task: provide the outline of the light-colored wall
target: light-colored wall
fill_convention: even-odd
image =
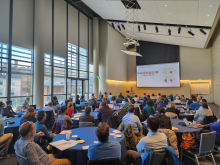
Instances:
[[[214,103],[218,105],[220,105],[220,24],[212,40],[212,46],[211,50],[212,62],[213,84],[214,99]]]

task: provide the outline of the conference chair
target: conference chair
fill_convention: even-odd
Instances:
[[[127,111],[127,109],[123,108],[121,108],[118,112],[118,116],[122,118],[126,115]]]
[[[86,127],[93,127],[93,122],[79,122],[79,128]]]
[[[18,163],[20,164],[18,165],[29,165],[28,160],[27,158],[20,155],[15,151]]]
[[[196,160],[197,165],[199,165],[199,163],[198,158],[202,157],[211,156],[213,161],[214,165],[216,165],[212,152],[214,151],[215,141],[216,136],[216,132],[214,131],[215,132],[203,133],[202,132],[200,142],[199,151],[196,151],[186,150],[182,148],[181,149],[181,165],[182,163],[182,158],[183,154],[190,159],[194,161]],[[194,159],[189,156],[183,153],[186,152],[191,155],[195,157],[195,159]]]
[[[165,149],[162,149],[158,150],[154,150],[153,154],[151,158],[150,165],[159,165],[166,164],[165,158],[166,158],[168,153],[167,153]]]
[[[121,163],[119,159],[120,158],[111,158],[109,159],[105,159],[93,160],[89,160],[87,165],[120,165]]]

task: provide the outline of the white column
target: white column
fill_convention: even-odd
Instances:
[[[44,6],[45,0],[36,0],[35,3],[35,13],[34,32],[34,52],[35,50],[34,57],[34,84],[33,99],[33,103],[38,109],[38,107],[42,108],[44,103]]]
[[[98,75],[99,77],[99,21],[97,17],[93,18],[93,59],[94,71],[93,88],[93,93],[95,93],[95,97],[98,97],[99,95],[99,86],[97,78]]]

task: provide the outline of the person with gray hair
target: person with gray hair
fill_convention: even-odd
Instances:
[[[79,121],[80,122],[92,122],[94,126],[95,123],[95,120],[93,116],[89,115],[91,114],[91,109],[88,105],[85,109],[85,114],[82,116],[80,116]]]
[[[181,103],[179,96],[177,96],[175,101],[174,99],[174,103]]]
[[[52,106],[53,106],[53,102],[49,102],[48,105],[43,108],[44,111],[53,111],[54,115],[55,113],[55,111]]]

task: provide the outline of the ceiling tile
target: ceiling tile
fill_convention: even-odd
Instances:
[[[182,17],[181,17],[178,19],[178,23],[181,25],[196,25],[197,24],[197,20],[195,19],[186,19]]]
[[[112,7],[116,9],[116,8],[121,9],[125,9],[125,7],[122,3],[121,0],[106,0],[107,3]],[[92,0],[90,0],[90,1],[91,1]]]
[[[190,19],[196,19],[197,17],[197,11],[178,11],[178,16],[179,18]]]
[[[197,25],[200,26],[212,26],[214,21],[214,19],[207,20],[203,19],[197,19]]]
[[[139,6],[140,4],[141,9],[145,10],[149,10],[147,9],[152,10],[157,10],[158,9],[155,1],[148,1],[138,0]]]
[[[215,19],[217,13],[214,11],[208,11],[198,10],[198,15],[197,19]]]
[[[210,12],[217,10],[218,10],[220,3],[220,1],[218,0],[199,0],[199,9],[203,11],[212,11]]]
[[[163,23],[164,23],[167,24],[165,23],[170,24],[178,24],[178,19],[176,18],[162,17],[163,21]]]
[[[159,10],[142,10],[147,18],[154,17],[161,17]]]
[[[177,11],[163,10],[158,11],[160,12],[161,17],[167,17],[173,19],[171,18],[176,18],[176,20],[178,16]]]
[[[180,11],[197,11],[198,10],[199,2],[197,1],[176,1],[177,10]]]
[[[159,10],[177,10],[176,6],[176,2],[174,1],[155,1],[157,6]]]

